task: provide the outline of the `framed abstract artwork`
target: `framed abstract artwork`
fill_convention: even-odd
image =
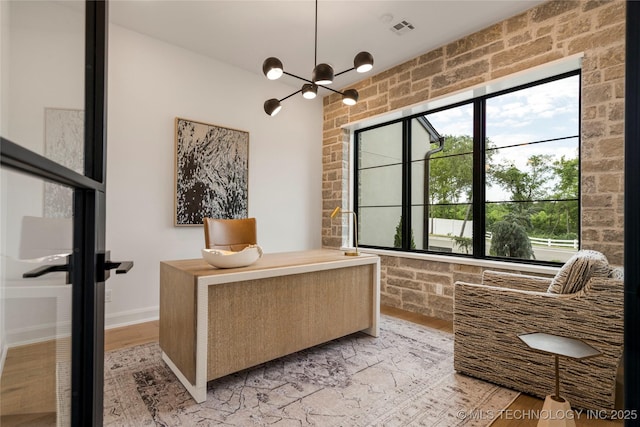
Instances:
[[[248,166],[249,136],[248,132],[176,117],[175,127],[176,159],[175,180],[176,184],[175,211],[175,226],[202,225],[204,217],[224,219],[246,218],[248,214]]]
[[[79,109],[45,108],[44,113],[45,122],[44,127],[44,153],[46,157],[81,174],[84,174],[84,111]],[[44,182],[44,193],[43,216],[49,218],[72,218],[72,192],[70,188],[48,182]]]

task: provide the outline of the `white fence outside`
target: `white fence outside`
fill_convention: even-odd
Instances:
[[[550,247],[567,247],[575,249],[578,249],[578,240],[575,239],[571,240],[567,240],[544,238],[539,238],[527,236],[530,240],[532,245],[536,245]],[[489,241],[490,241],[492,237],[492,233],[487,231],[486,236]]]
[[[570,247],[574,249],[578,249],[578,240],[569,240],[547,239],[541,238],[529,237],[529,239],[533,245],[538,245],[550,247],[554,246],[555,247]]]

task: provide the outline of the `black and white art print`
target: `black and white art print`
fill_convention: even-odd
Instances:
[[[84,111],[76,109],[50,108],[45,108],[44,114],[45,118],[44,131],[45,135],[45,156],[50,159],[80,174],[84,174]],[[71,188],[48,182],[44,182],[44,191],[43,217],[52,218],[72,218],[72,192]]]
[[[175,225],[202,225],[204,217],[223,219],[244,218],[248,217],[248,167],[249,133],[242,131],[180,118],[176,118],[176,210]]]

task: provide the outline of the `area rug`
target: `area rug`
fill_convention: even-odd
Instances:
[[[453,338],[450,334],[387,316],[381,316],[380,336],[376,338],[358,333],[248,369],[208,383],[207,400],[200,404],[196,403],[161,359],[161,351],[157,342],[105,353],[104,425],[109,426],[268,426],[485,426],[517,397],[518,393],[498,386],[458,374],[453,369]]]

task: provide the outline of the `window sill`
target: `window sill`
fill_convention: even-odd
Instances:
[[[379,249],[363,248],[359,248],[359,252],[402,258],[406,258],[457,264],[476,266],[491,269],[496,269],[526,273],[532,273],[553,276],[559,271],[559,267],[555,267],[547,266],[489,260],[482,260],[463,257],[457,257],[453,255],[444,255],[413,253],[401,252]],[[343,247],[342,250],[353,249]]]

